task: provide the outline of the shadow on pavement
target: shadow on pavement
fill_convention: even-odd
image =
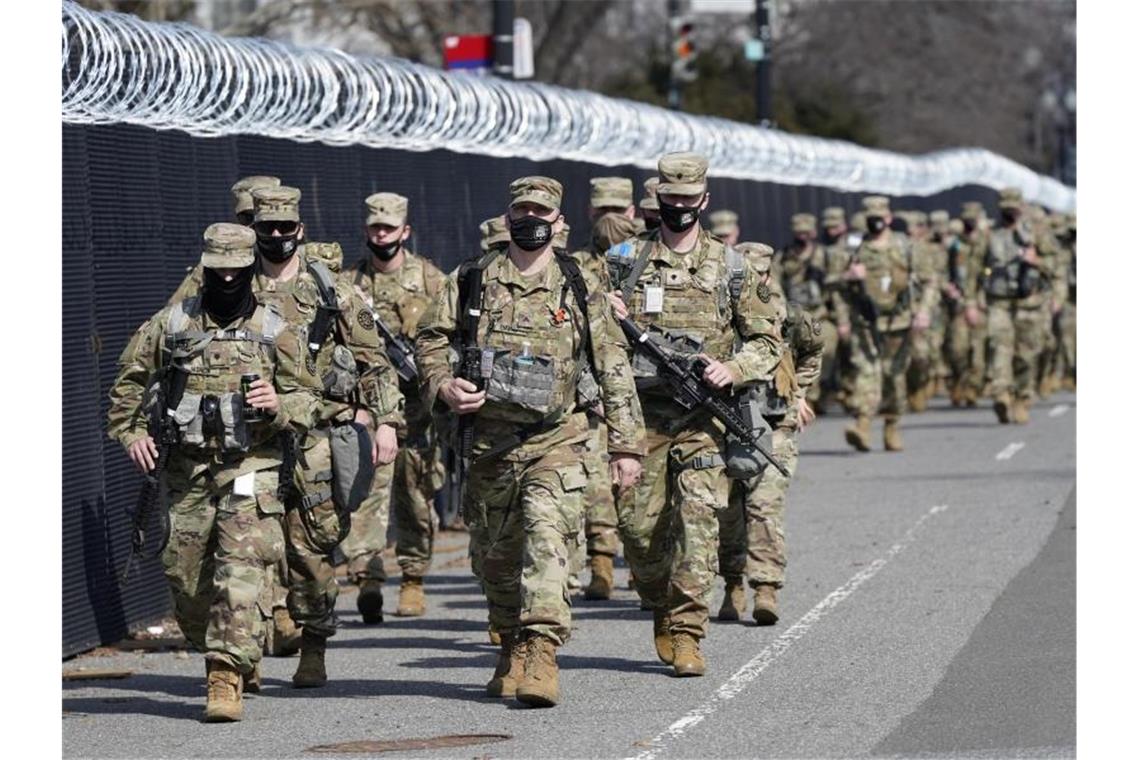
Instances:
[[[142,696],[126,697],[86,697],[64,698],[62,706],[65,713],[93,715],[124,714],[150,715],[179,720],[192,720],[200,723],[204,711],[205,703],[204,688],[200,688],[193,702],[180,702],[157,700]]]
[[[451,638],[439,638],[412,636],[403,636],[385,637],[381,631],[376,637],[360,639],[331,640],[328,651],[332,652],[342,649],[411,649],[418,650],[435,649],[449,651],[479,651],[474,644]]]
[[[557,657],[557,663],[560,669],[569,670],[595,670],[634,673],[660,673],[668,671],[668,667],[656,660],[589,656],[578,656],[560,653]],[[494,669],[496,660],[493,652],[483,652],[479,656],[465,657],[427,657],[402,663],[401,667],[428,669],[455,669],[477,667],[485,667],[489,675]]]

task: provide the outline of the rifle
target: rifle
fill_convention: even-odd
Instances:
[[[484,389],[491,370],[490,366],[484,366],[482,349],[478,346],[478,329],[481,307],[483,266],[471,265],[462,268],[459,274],[458,315],[457,331],[460,343],[459,367],[456,376],[472,383],[477,391]],[[472,459],[475,413],[457,415],[455,445],[449,448],[447,467],[451,495],[455,500],[455,508],[461,508],[464,488]]]
[[[878,308],[867,292],[865,280],[852,280],[849,284],[852,304],[861,317],[868,325],[877,354],[882,352],[882,338],[878,328],[878,321],[879,313]],[[858,256],[852,256],[852,263],[858,263]]]
[[[377,328],[385,343],[386,353],[401,381],[407,383],[413,382],[418,379],[418,372],[414,358],[414,348],[405,337],[392,331],[375,310],[372,315]]]
[[[158,508],[162,530],[160,543],[155,552],[144,558],[152,559],[160,555],[166,547],[169,536],[169,517],[166,509],[157,504],[162,497],[163,481],[171,450],[178,443],[178,430],[174,415],[184,393],[189,373],[171,366],[157,372],[154,381],[155,394],[148,424],[148,434],[155,440],[158,453],[155,468],[146,474],[134,508],[127,511],[131,522],[131,549],[119,583],[125,583],[137,557],[142,556],[146,540],[146,525],[154,511]],[[165,387],[169,381],[170,388]]]
[[[751,428],[728,401],[718,394],[704,382],[703,374],[708,365],[707,360],[697,357],[687,364],[675,358],[658,345],[627,316],[618,318],[619,323],[634,347],[645,351],[657,364],[660,371],[673,390],[673,400],[687,411],[700,406],[706,409],[725,426],[727,432],[753,447],[784,476],[790,477],[788,470],[774,458],[771,452],[767,451]]]

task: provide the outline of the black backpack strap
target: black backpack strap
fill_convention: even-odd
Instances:
[[[654,239],[645,239],[641,243],[637,258],[633,266],[620,285],[623,300],[627,305],[640,278],[647,266],[654,242]]]
[[[457,271],[458,298],[457,303],[457,330],[462,341],[475,336],[466,336],[466,332],[477,325],[480,314],[483,287],[482,280],[482,272],[502,251],[494,250],[477,257],[469,259],[461,264]],[[468,310],[472,305],[476,311],[471,315]]]
[[[572,293],[585,321],[582,327],[583,344],[593,365],[594,354],[589,326],[589,314],[587,305],[588,297],[588,291],[584,277],[578,264],[569,254],[554,253],[555,259],[566,281],[566,285]],[[565,287],[562,294],[565,300]]]

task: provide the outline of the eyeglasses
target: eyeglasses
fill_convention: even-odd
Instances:
[[[276,236],[285,237],[289,237],[294,235],[298,232],[299,226],[297,222],[282,220],[271,220],[254,223],[253,228],[257,236],[268,237]]]

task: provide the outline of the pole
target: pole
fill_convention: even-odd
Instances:
[[[770,126],[772,122],[770,70],[771,34],[769,23],[768,0],[756,0],[755,10],[757,30],[757,36],[762,46],[762,54],[756,65],[756,106],[757,120],[761,126]]]
[[[513,33],[515,12],[514,0],[492,0],[493,22],[493,75],[510,80],[514,78],[514,37]]]
[[[675,21],[680,15],[680,0],[668,0],[667,9],[669,20],[669,42],[668,47],[670,64],[674,62],[675,54],[673,50]],[[681,85],[673,72],[671,64],[667,98],[668,107],[673,110],[682,110]]]

